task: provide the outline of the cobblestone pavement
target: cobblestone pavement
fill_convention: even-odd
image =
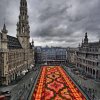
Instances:
[[[0,88],[0,91],[11,91],[11,100],[29,100],[27,99],[30,94],[31,90],[33,87],[36,80],[37,76],[39,73],[41,68],[37,67],[35,67],[34,70],[31,71],[26,74],[17,84],[9,86],[3,87]]]
[[[95,81],[96,80],[90,79],[89,78],[86,80],[81,77],[79,76],[81,75],[77,75],[75,74],[70,70],[73,68],[66,67],[67,70],[70,75],[81,87],[86,93],[90,98],[92,100],[100,100],[100,83]]]
[[[13,88],[17,85],[9,85],[11,86],[0,87],[0,91],[11,91],[12,89]]]
[[[30,95],[31,90],[34,85],[35,82],[38,74],[39,74],[40,68],[37,69],[32,71],[27,74],[17,85],[18,86],[15,86],[11,91],[11,96],[12,94],[11,98],[12,96],[11,100],[27,100],[29,95]]]

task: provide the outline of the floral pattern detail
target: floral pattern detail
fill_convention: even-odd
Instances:
[[[40,74],[40,76],[38,80],[33,93],[32,98],[31,100],[86,100],[86,98],[84,96],[76,86],[71,79],[63,69],[64,68],[62,68],[59,66],[44,66],[43,65],[42,70]]]
[[[54,100],[64,100],[58,95],[57,95]]]
[[[50,78],[46,78],[46,83],[48,83],[52,82],[52,79]]]
[[[61,92],[61,95],[67,99],[65,100],[73,100],[71,96],[70,97],[70,93],[66,87],[65,90],[64,88]]]
[[[52,89],[57,93],[58,91],[64,87],[64,85],[56,81],[51,82],[53,83],[48,84],[47,88],[48,87]]]
[[[46,89],[44,93],[44,96],[45,100],[50,100],[54,95],[53,91],[51,91],[47,89]]]
[[[56,79],[61,76],[58,74],[53,73],[49,75],[48,76],[48,77],[55,80]]]

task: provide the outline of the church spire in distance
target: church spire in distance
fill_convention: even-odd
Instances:
[[[87,31],[85,34],[84,43],[87,44],[88,44],[88,40]]]

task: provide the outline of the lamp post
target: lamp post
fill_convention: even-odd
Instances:
[[[46,66],[47,64],[47,51],[46,53]]]

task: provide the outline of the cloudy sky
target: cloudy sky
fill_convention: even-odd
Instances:
[[[72,46],[77,47],[78,45],[84,37],[84,33],[88,31],[89,41],[98,41],[100,37],[100,0],[27,0],[28,4],[28,12],[31,30],[31,38],[33,38],[35,42],[35,46],[37,45],[46,46],[44,45],[61,46],[65,46],[63,47]],[[8,31],[8,34],[11,35],[16,36],[16,24],[18,20],[20,0],[0,0],[0,29],[1,29],[4,22],[4,18],[6,19],[6,23]]]

